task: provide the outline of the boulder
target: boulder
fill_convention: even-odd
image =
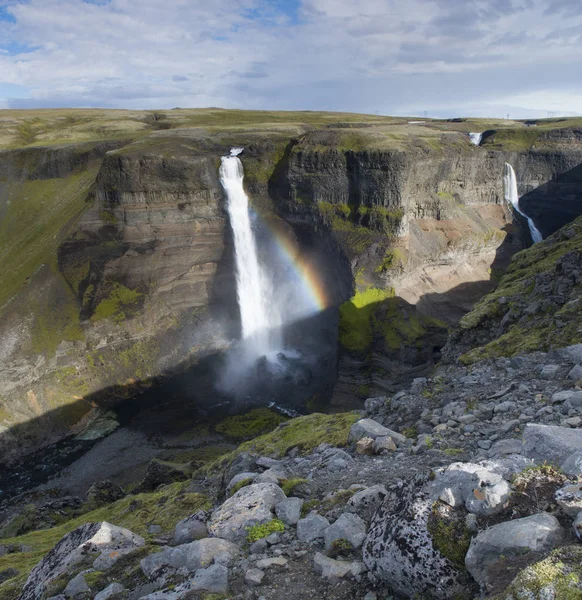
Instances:
[[[351,426],[349,436],[349,442],[356,442],[364,437],[368,437],[374,439],[381,437],[389,436],[393,438],[394,441],[397,445],[406,444],[406,437],[383,426],[379,423],[371,419],[367,418],[365,419],[361,419]]]
[[[375,452],[379,454],[385,452],[387,453],[395,451],[397,449],[397,445],[394,440],[391,436],[382,436],[384,437],[379,437],[374,440],[374,448]]]
[[[490,570],[502,558],[519,555],[528,552],[544,552],[549,551],[561,544],[565,537],[565,532],[556,518],[552,515],[545,513],[535,515],[498,524],[483,531],[473,538],[466,556],[465,562],[467,570],[484,589],[490,589],[494,582],[494,577]]]
[[[418,475],[402,488],[389,490],[387,496],[373,518],[363,546],[364,563],[376,578],[407,598],[428,596],[437,600],[448,600],[455,597],[469,597],[467,576],[436,549],[427,526],[435,498],[424,488],[429,480],[428,475]]]
[[[433,481],[427,485],[427,489],[436,501],[437,498],[454,508],[464,505],[468,511],[480,516],[488,516],[502,511],[510,495],[510,486],[501,475],[488,471],[480,465],[472,463],[453,463],[443,471],[439,472]]]
[[[213,538],[205,538],[186,545],[186,568],[191,571],[209,566],[218,555],[222,555],[223,562],[224,558],[223,552],[233,557],[239,556],[241,551],[239,546],[225,539]]]
[[[582,475],[582,450],[578,450],[572,454],[562,463],[560,467],[563,472],[567,475],[577,477]]]
[[[64,592],[65,597],[69,599],[73,599],[83,597],[88,598],[91,591],[85,580],[84,576],[80,573],[67,583]]]
[[[88,502],[97,507],[112,503],[124,497],[125,493],[120,486],[108,480],[104,480],[93,484],[89,489],[86,496]]]
[[[258,483],[271,483],[278,484],[282,481],[287,478],[287,474],[283,470],[279,468],[270,468],[265,471],[256,477],[255,482]]]
[[[222,565],[213,565],[207,568],[197,570],[193,579],[193,589],[200,592],[201,590],[219,594],[226,594],[228,590],[228,569]]]
[[[105,522],[86,523],[64,536],[32,570],[24,586],[19,600],[35,600],[41,597],[49,583],[64,573],[91,553],[102,556],[112,553],[122,555],[146,544],[144,539],[128,530]]]
[[[366,536],[366,524],[358,515],[351,513],[344,513],[330,526],[324,531],[325,548],[329,551],[337,540],[345,539],[355,548],[359,548],[362,544]]]
[[[373,438],[367,437],[362,437],[356,444],[356,453],[362,455],[375,455],[375,442]]]
[[[288,525],[296,525],[301,516],[301,511],[304,501],[299,498],[291,497],[282,501],[276,505],[275,510],[277,517],[284,523]]]
[[[174,541],[176,545],[184,544],[207,537],[208,531],[205,523],[201,521],[199,513],[196,513],[178,522],[175,528],[174,537]]]
[[[167,485],[179,481],[183,481],[187,479],[191,473],[191,468],[189,464],[180,464],[167,462],[154,458],[150,462],[142,480],[135,489],[133,493],[140,493],[154,491],[159,485]]]
[[[297,524],[297,537],[299,541],[310,542],[324,537],[324,532],[330,525],[329,521],[324,517],[314,512],[310,512],[304,519],[300,519]]]
[[[387,494],[386,488],[382,485],[376,485],[358,492],[346,503],[345,512],[355,513],[366,522],[370,521],[373,515],[379,507]]]
[[[571,517],[576,517],[582,510],[582,486],[579,484],[570,484],[558,489],[555,494],[555,498],[558,505]]]
[[[116,582],[112,583],[99,593],[95,595],[94,600],[109,600],[116,597],[121,595],[125,590],[124,586],[119,583]]]
[[[223,505],[213,512],[208,528],[211,535],[239,543],[246,539],[249,528],[255,525],[266,523],[273,519],[273,511],[276,505],[287,497],[281,488],[272,483],[256,483],[243,488],[223,503]]]
[[[318,552],[314,556],[314,569],[316,573],[327,579],[334,580],[341,579],[350,576],[356,576],[365,572],[365,566],[360,562],[351,562],[334,560]]]
[[[547,462],[557,465],[561,464],[572,454],[578,450],[582,450],[582,430],[573,429],[565,427],[528,423],[525,428],[523,435],[522,454],[540,463]]]
[[[275,567],[276,568],[284,568],[288,565],[288,560],[281,556],[277,556],[279,557],[274,557],[262,559],[256,562],[256,566],[258,569],[265,570]]]
[[[187,545],[183,545],[175,548],[165,548],[159,552],[151,554],[143,558],[140,562],[141,569],[148,579],[153,580],[158,578],[169,569],[178,570],[186,565],[187,555]]]
[[[257,568],[250,568],[245,574],[245,584],[252,586],[259,586],[264,578],[265,573]]]

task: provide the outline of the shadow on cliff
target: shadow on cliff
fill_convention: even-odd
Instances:
[[[204,357],[194,366],[184,362],[150,380],[133,382],[126,386],[112,386],[88,395],[65,407],[58,408],[21,424],[14,425],[0,434],[0,447],[4,452],[0,459],[0,501],[44,482],[88,451],[98,440],[82,440],[65,428],[63,424],[72,422],[72,415],[77,415],[77,420],[93,408],[113,411],[121,425],[144,434],[150,439],[165,435],[176,437],[191,430],[198,425],[219,420],[230,414],[258,406],[266,406],[272,403],[298,411],[303,411],[306,403],[311,397],[330,398],[337,367],[336,339],[338,312],[336,307],[296,322],[285,339],[290,344],[303,344],[305,360],[295,369],[291,368],[279,377],[266,378],[259,361],[237,393],[230,394],[218,391],[216,384],[225,370],[226,352],[215,352]],[[23,455],[14,451],[25,447],[37,447],[49,437],[54,440],[67,436],[52,445]],[[94,432],[96,422],[88,428]],[[305,346],[310,337],[312,344]]]
[[[536,226],[545,239],[550,235],[582,214],[582,163],[520,197],[519,206],[529,217],[533,219]]]

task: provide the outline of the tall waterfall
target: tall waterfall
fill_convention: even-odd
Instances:
[[[469,134],[470,140],[474,145],[478,146],[480,145],[482,140],[483,134],[478,132],[472,132],[470,133]]]
[[[242,150],[234,147],[230,156],[223,157],[219,171],[221,183],[227,195],[227,204],[234,240],[236,265],[237,293],[242,325],[242,336],[247,348],[256,357],[267,354],[273,349],[273,336],[280,323],[273,310],[271,288],[270,283],[262,272],[257,253],[256,241],[252,228],[249,210],[249,201],[243,187],[244,167],[237,156]]]
[[[505,163],[504,174],[504,190],[505,200],[512,205],[515,210],[527,220],[529,226],[531,237],[534,244],[542,241],[543,237],[540,231],[536,227],[532,219],[520,210],[516,178],[513,167],[509,163]]]

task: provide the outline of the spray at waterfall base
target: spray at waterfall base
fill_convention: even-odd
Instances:
[[[244,170],[238,156],[243,149],[232,149],[230,156],[222,157],[220,179],[225,192],[228,213],[233,236],[238,306],[240,313],[241,336],[227,352],[217,386],[218,391],[239,400],[247,400],[258,403],[276,402],[300,407],[313,395],[322,394],[335,373],[337,325],[337,311],[327,310],[329,303],[324,283],[319,275],[316,258],[300,250],[289,230],[263,219],[253,210],[243,186]]]

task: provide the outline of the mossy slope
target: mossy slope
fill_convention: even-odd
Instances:
[[[461,321],[458,328],[452,335],[446,350],[447,357],[459,356],[462,363],[469,364],[481,359],[515,355],[538,350],[543,351],[580,342],[582,338],[582,281],[578,271],[582,255],[582,216],[542,242],[515,255],[509,268],[494,291],[483,298]]]

